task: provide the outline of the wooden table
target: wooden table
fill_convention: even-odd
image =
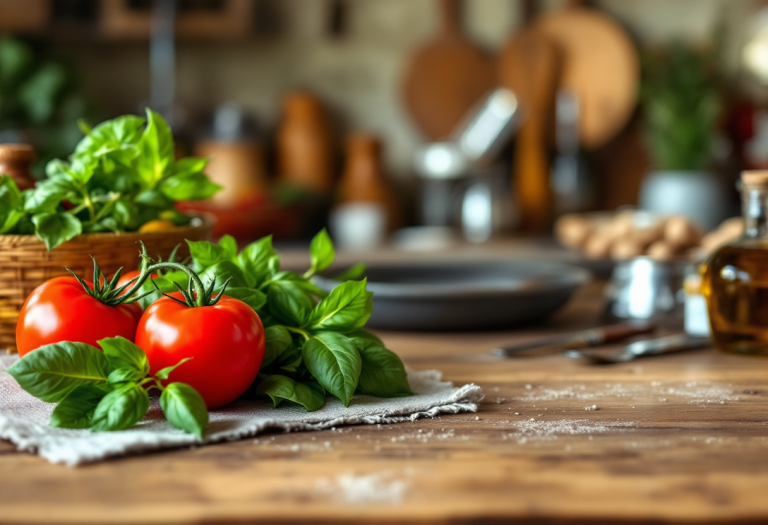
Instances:
[[[471,523],[515,520],[519,523],[617,523],[675,522],[679,523],[768,522],[768,361],[720,354],[711,349],[608,367],[594,367],[558,356],[503,361],[488,354],[491,345],[542,332],[571,330],[593,324],[600,301],[595,288],[588,288],[560,314],[535,330],[501,333],[447,334],[381,334],[413,369],[440,369],[449,381],[480,384],[487,394],[477,414],[462,414],[398,425],[346,427],[324,432],[267,435],[232,443],[137,456],[75,468],[54,465],[0,442],[0,523],[247,523],[433,522]]]

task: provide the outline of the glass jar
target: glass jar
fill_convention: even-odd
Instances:
[[[707,304],[713,341],[719,350],[745,354],[768,354],[768,171],[744,171],[741,177],[740,189],[742,196],[742,208],[745,230],[742,236],[716,250],[709,259],[705,266],[702,290],[707,299]]]

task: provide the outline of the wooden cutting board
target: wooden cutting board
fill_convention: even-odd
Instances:
[[[498,75],[500,84],[514,91],[520,101],[524,120],[516,138],[513,171],[514,196],[519,209],[522,230],[530,232],[541,232],[548,228],[551,218],[551,193],[549,187],[549,165],[546,147],[547,135],[553,119],[553,112],[559,67],[559,50],[550,38],[534,30],[530,25],[533,15],[533,3],[527,0],[524,4],[524,18],[526,25],[511,36],[504,46],[498,58]]]
[[[439,0],[443,18],[443,25],[437,36],[416,52],[406,70],[403,85],[403,97],[405,105],[411,117],[427,139],[435,141],[447,138],[477,102],[495,86],[495,71],[491,58],[463,34],[460,28],[458,0]]]
[[[535,30],[541,35],[550,38],[562,50],[563,62],[559,87],[572,90],[578,94],[580,106],[580,133],[582,144],[585,148],[594,149],[606,143],[624,127],[630,118],[636,105],[639,79],[639,58],[635,47],[629,37],[617,23],[607,16],[593,9],[583,7],[581,1],[571,0],[565,8],[549,11],[535,21]]]

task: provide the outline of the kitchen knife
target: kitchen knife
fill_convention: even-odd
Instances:
[[[526,342],[502,347],[492,348],[491,354],[507,357],[526,356],[545,353],[551,353],[566,350],[592,347],[623,340],[636,335],[646,334],[654,331],[657,327],[651,324],[634,324],[624,323],[546,338],[541,338]]]
[[[631,361],[638,358],[643,357],[668,354],[682,351],[699,349],[711,344],[710,338],[705,336],[697,336],[684,333],[634,342],[608,354],[591,351],[575,350],[568,350],[563,353],[567,356],[574,358],[586,358],[597,364],[613,364]]]

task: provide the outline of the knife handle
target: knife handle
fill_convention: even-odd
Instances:
[[[607,344],[623,340],[638,335],[648,334],[656,330],[656,326],[652,324],[641,324],[623,323],[595,329],[602,335],[602,342],[599,344]]]

